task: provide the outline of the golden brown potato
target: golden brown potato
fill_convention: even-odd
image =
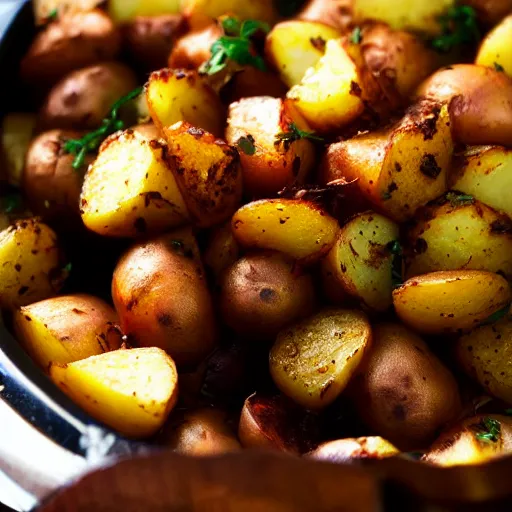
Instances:
[[[481,45],[474,64],[491,67],[504,72],[512,77],[512,14],[507,17],[489,33],[486,36]],[[512,11],[512,2],[510,10]]]
[[[238,259],[239,255],[239,249],[232,232],[230,221],[213,229],[210,235],[208,243],[203,255],[203,260],[206,267],[210,270],[217,281],[221,278],[225,270],[235,263]]]
[[[5,308],[14,308],[55,296],[62,286],[66,273],[62,269],[64,265],[56,234],[36,217],[19,221],[0,232],[0,307]]]
[[[340,31],[344,33],[348,30],[352,22],[352,4],[353,0],[310,0],[303,9],[296,17],[303,20],[323,23],[332,26]]]
[[[452,375],[429,349],[424,341],[405,327],[398,324],[381,324],[373,328],[373,343],[368,356],[350,390],[356,408],[360,416],[377,434],[382,436],[401,449],[407,450],[421,448],[425,443],[430,441],[437,431],[460,413],[461,405],[456,381]]]
[[[367,212],[356,216],[341,228],[338,238],[334,246],[321,263],[323,272],[333,294],[349,295],[358,299],[366,306],[377,311],[386,311],[392,304],[392,295],[393,287],[392,272],[394,255],[389,247],[399,239],[399,226],[385,217],[373,212]],[[336,293],[332,291],[333,286],[342,289]]]
[[[276,250],[304,263],[314,263],[329,251],[334,244],[339,228],[337,221],[316,204],[308,201],[287,199],[278,200],[268,199],[253,202],[245,205],[236,212],[232,219],[232,228],[236,241],[241,245],[248,248]]]
[[[123,64],[112,62],[107,62],[74,71],[66,76],[52,88],[40,112],[40,122],[42,127],[46,129],[58,128],[65,129],[86,129],[97,128],[109,112],[114,103],[137,87],[137,80],[132,70]]]
[[[190,229],[182,229],[147,242],[135,245],[124,254],[115,269],[112,285],[112,295],[123,332],[127,334],[135,345],[160,347],[167,351],[180,366],[196,365],[214,349],[216,337],[216,329],[211,298],[207,287],[196,241]]]
[[[157,432],[162,426],[176,403],[178,394],[178,376],[174,362],[165,352],[157,348],[141,348],[137,349],[113,351],[64,365],[52,364],[50,368],[50,377],[56,384],[91,416],[131,438],[147,437]]]
[[[43,133],[33,140],[28,151],[21,184],[31,210],[42,218],[62,227],[76,227],[80,221],[79,202],[85,170],[94,159],[92,155],[87,155],[82,169],[75,169],[71,166],[76,156],[63,151],[66,139],[79,139],[82,135],[78,132],[58,130],[52,130]]]
[[[398,449],[386,440],[380,437],[362,437],[360,438],[349,438],[325,442],[311,452],[306,456],[319,460],[335,463],[346,463],[352,460],[365,459],[382,459],[394,456],[400,453]]]
[[[32,0],[32,6],[34,11],[35,21],[37,25],[47,25],[52,13],[57,10],[57,15],[66,15],[79,12],[87,12],[92,10],[100,4],[102,3],[102,0]]]
[[[205,80],[196,71],[172,70],[167,68],[152,73],[146,86],[146,96],[152,118],[156,126],[161,130],[166,126],[170,126],[180,121],[185,121],[196,127],[206,130],[216,136],[220,136],[223,132],[225,111],[223,106],[215,92],[209,87]]]
[[[178,14],[180,11],[180,6],[181,0],[109,0],[108,5],[108,11],[113,20],[118,23],[130,21],[140,16],[155,16],[173,14]]]
[[[485,23],[489,25],[494,25],[511,12],[512,12],[512,0],[465,0],[465,4],[472,7],[476,10],[479,19],[480,19]]]
[[[130,55],[143,69],[152,71],[166,66],[172,48],[175,42],[184,30],[184,25],[182,16],[178,14],[168,14],[157,16],[138,16],[126,22],[122,27],[122,33],[125,45]]]
[[[47,372],[51,363],[66,364],[120,348],[122,336],[120,330],[116,328],[117,316],[111,306],[96,297],[82,294],[57,297],[48,299],[28,305],[17,310],[14,316],[14,330],[17,338],[35,362]]]
[[[277,387],[298,404],[309,409],[321,409],[332,403],[346,387],[352,377],[357,371],[364,357],[371,345],[372,335],[370,325],[364,312],[352,310],[330,309],[321,312],[312,317],[282,330],[270,352],[270,373]]]
[[[510,303],[512,299],[512,295],[509,284],[502,276],[488,272],[476,270],[450,270],[430,273],[410,279],[393,291],[393,301],[397,315],[403,322],[419,332],[431,334],[439,334],[449,332],[462,332],[474,328]]]
[[[512,452],[512,419],[506,416],[493,414],[488,416],[480,415],[466,419],[442,434],[431,447],[422,460],[428,463],[445,467],[469,465],[479,465],[492,459],[508,455]]]
[[[33,88],[39,88],[43,85],[51,86],[71,72],[100,62],[114,59],[119,52],[121,44],[120,34],[110,18],[101,9],[96,9],[86,12],[74,12],[67,14],[59,15],[57,20],[50,23],[40,32],[35,37],[27,53],[21,62],[20,72],[23,79]]]
[[[512,217],[512,203],[508,192],[512,186],[512,149],[496,146],[471,147],[459,157],[454,159],[454,164],[452,169],[451,178],[452,183],[451,188],[469,195],[491,207]]]
[[[502,320],[478,327],[466,335],[460,337],[457,343],[457,358],[464,370],[485,388],[487,392],[512,405],[512,377],[509,366],[510,359],[512,352],[512,323],[508,308]]]
[[[491,68],[467,64],[458,64],[441,70],[435,73],[420,86],[417,92],[418,97],[425,97],[450,104],[450,113],[454,138],[461,143],[477,145],[482,144],[494,144],[512,146],[512,78],[503,73]]]
[[[315,292],[311,276],[295,268],[294,261],[279,253],[258,253],[242,257],[224,272],[220,285],[220,310],[225,324],[246,338],[273,338],[287,325],[312,313],[315,303]]]
[[[279,135],[291,132],[291,124],[304,131],[308,131],[308,125],[289,102],[267,96],[246,98],[230,105],[226,133],[226,139],[229,143],[238,147],[243,170],[245,194],[251,197],[268,197],[274,195],[286,186],[296,182],[302,183],[314,164],[315,150],[311,141],[304,138],[293,138],[281,141]]]
[[[223,141],[208,133],[185,122],[180,122],[168,128],[164,127],[164,133],[168,143],[168,159],[171,163],[175,178],[191,217],[199,227],[210,227],[228,220],[240,205],[242,194],[242,173],[239,156],[237,150]]]
[[[189,217],[187,208],[166,157],[167,147],[159,141],[147,139],[131,130],[118,132],[107,138],[100,148],[99,155],[86,173],[82,190],[80,203],[82,219],[87,228],[101,235],[123,237],[132,237],[160,232],[186,223]]]
[[[233,452],[241,450],[241,446],[234,433],[227,423],[227,415],[222,409],[205,408],[185,412],[172,421],[170,425],[166,426],[162,435],[159,439],[166,447],[185,455],[196,456],[210,456]]]

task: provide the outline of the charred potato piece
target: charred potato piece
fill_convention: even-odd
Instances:
[[[314,263],[329,251],[334,244],[339,230],[337,221],[316,204],[307,201],[287,199],[280,200],[266,199],[247,204],[238,210],[233,217],[232,222],[233,233],[237,242],[241,245],[248,248],[276,250],[304,263]]]
[[[97,128],[109,112],[114,103],[137,87],[137,80],[132,70],[125,65],[115,62],[107,62],[74,71],[66,76],[52,88],[40,111],[40,123],[43,128],[48,129],[58,128],[63,129],[90,129]]]
[[[203,255],[203,260],[206,267],[210,270],[217,281],[221,278],[225,270],[235,263],[238,259],[239,255],[239,249],[233,235],[230,222],[229,222],[214,228],[210,235],[207,247]]]
[[[62,270],[63,264],[61,252],[58,244],[57,237],[53,230],[36,218],[31,218],[19,221],[0,232],[0,307],[5,308],[14,308],[55,296],[62,286],[66,273]]]
[[[180,6],[181,0],[109,0],[108,5],[108,12],[111,18],[117,23],[128,22],[140,16],[146,17],[153,17],[161,15],[178,14],[180,11]]]
[[[87,228],[102,235],[122,237],[132,237],[149,233],[157,233],[186,223],[189,217],[188,212],[172,171],[164,154],[165,147],[156,140],[149,141],[132,130],[115,133],[102,144],[98,157],[89,168],[85,177],[80,200],[82,219]]]
[[[237,150],[223,141],[199,128],[194,127],[187,123],[181,122],[168,128],[164,128],[164,133],[167,140],[170,159],[174,168],[175,178],[191,216],[199,227],[210,227],[225,221],[231,217],[240,204],[242,195],[242,173],[239,156]]]
[[[179,366],[195,366],[215,348],[216,330],[212,301],[207,287],[196,241],[190,229],[182,229],[147,242],[136,244],[123,255],[114,272],[112,287],[112,295],[115,307],[118,313],[122,330],[132,341],[135,345],[160,347],[168,352]]]
[[[56,21],[51,22],[40,32],[35,37],[27,53],[21,62],[21,77],[34,88],[39,88],[43,84],[50,86],[71,72],[100,62],[114,59],[120,51],[121,39],[119,31],[107,14],[98,9],[86,12],[72,12],[68,14],[59,15]]]
[[[395,456],[400,453],[396,447],[386,440],[380,437],[372,437],[349,438],[325,442],[313,451],[307,454],[308,457],[319,460],[336,463],[346,463],[353,460],[364,459],[382,459]]]
[[[248,338],[273,339],[284,326],[312,313],[315,302],[315,292],[311,276],[296,269],[294,261],[278,253],[264,253],[260,254],[246,255],[225,271],[220,284],[220,311],[225,323],[238,333]]]
[[[308,409],[319,410],[332,403],[346,387],[352,377],[356,372],[371,345],[372,334],[369,321],[363,312],[352,310],[333,309],[323,311],[310,318],[286,328],[279,334],[270,354],[270,373],[277,387],[299,405]]]
[[[438,430],[456,417],[462,411],[457,383],[452,375],[429,349],[425,342],[414,333],[399,324],[382,324],[373,328],[373,343],[368,356],[358,375],[353,381],[350,391],[350,395],[361,418],[379,435],[383,436],[400,449],[408,450],[419,448],[431,440]]]
[[[156,348],[140,348],[129,350],[119,350],[98,355],[64,365],[52,364],[50,368],[50,377],[58,386],[90,415],[128,437],[133,438],[147,437],[157,432],[162,426],[176,403],[178,394],[178,376],[174,362],[163,350]]]
[[[121,345],[121,332],[116,328],[117,316],[111,306],[96,297],[87,295],[70,295],[48,299],[25,306],[16,311],[13,322],[17,339],[37,364],[46,371],[52,363],[65,364],[80,360],[92,356],[119,349]]]
[[[393,292],[393,301],[397,315],[403,322],[419,332],[430,334],[440,334],[448,332],[461,332],[470,330],[485,321],[495,313],[511,303],[512,295],[508,282],[500,275],[478,270],[453,270],[447,271],[435,272],[412,278],[407,281]]]
[[[481,45],[475,61],[477,65],[487,66],[504,72],[512,77],[512,15],[509,15],[486,36]],[[512,11],[512,2],[510,10]]]
[[[253,97],[244,99],[230,105],[229,109],[226,139],[229,143],[238,147],[244,175],[244,190],[249,197],[268,197],[274,195],[286,186],[296,182],[303,182],[314,163],[315,150],[311,141],[304,138],[293,139],[290,126],[292,123],[300,129],[308,131],[307,124],[288,102],[273,97]],[[287,139],[279,139],[284,134],[289,134]]]

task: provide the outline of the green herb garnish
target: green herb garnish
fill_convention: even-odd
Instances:
[[[217,73],[226,67],[229,60],[236,62],[241,65],[250,65],[263,71],[266,70],[265,62],[262,56],[256,54],[252,44],[251,37],[259,31],[267,33],[270,31],[270,27],[267,23],[255,20],[248,20],[241,22],[237,18],[227,17],[222,22],[225,35],[221,37],[210,48],[211,55],[210,59],[201,66],[200,72],[210,75]]]
[[[508,408],[510,409],[507,409],[503,412],[507,415],[512,415],[512,408]]]
[[[289,145],[294,142],[301,139],[309,139],[309,140],[322,142],[324,139],[313,132],[304,131],[298,128],[294,122],[288,124],[288,131],[280,133],[276,136],[275,145],[283,143],[286,145]]]
[[[59,9],[55,8],[48,13],[47,18],[46,18],[48,22],[57,20],[58,16],[58,10]]]
[[[119,112],[122,106],[139,96],[143,92],[143,87],[139,87],[125,96],[119,99],[112,107],[107,117],[102,122],[101,126],[97,129],[85,135],[80,139],[71,139],[66,141],[63,148],[65,152],[76,155],[72,165],[75,170],[79,169],[83,166],[86,155],[97,150],[105,138],[117,131],[125,128],[125,123],[119,117]]]
[[[445,197],[450,203],[452,207],[456,207],[465,206],[473,204],[475,200],[473,196],[465,194],[454,192],[448,192]]]
[[[479,426],[483,431],[476,434],[476,438],[481,441],[490,442],[498,442],[501,431],[501,427],[500,422],[492,418],[486,417]]]
[[[71,272],[72,268],[72,263],[70,262],[63,267],[63,271],[68,274]]]
[[[20,209],[21,209],[22,205],[22,200],[21,195],[13,193],[0,198],[0,205],[3,212],[8,214]]]
[[[256,148],[254,144],[254,138],[250,135],[246,136],[248,137],[242,137],[237,141],[237,145],[246,155],[251,156],[255,154],[256,150]]]
[[[350,41],[351,42],[355,44],[360,44],[362,39],[362,32],[360,27],[355,27],[351,34],[349,39]]]
[[[480,40],[480,31],[478,27],[476,11],[472,7],[464,5],[452,6],[444,15],[440,16],[438,20],[442,29],[442,34],[431,41],[432,48],[440,52],[445,53],[460,45],[476,43]]]
[[[498,63],[496,62],[494,62],[494,67],[496,71],[500,72],[504,72],[504,67]]]
[[[507,305],[506,307],[502,309],[497,311],[488,317],[481,325],[487,325],[495,323],[502,319],[509,314],[511,306]]]
[[[403,250],[401,245],[398,240],[390,241],[386,246],[388,250],[393,256],[391,270],[391,276],[392,280],[393,288],[397,288],[403,284]]]

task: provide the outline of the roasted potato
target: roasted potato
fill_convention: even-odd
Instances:
[[[143,137],[148,141],[157,140],[157,141],[162,138],[161,134],[157,127],[151,122],[137,125],[130,129]]]
[[[512,0],[465,0],[465,4],[472,7],[476,10],[479,19],[485,23],[492,26],[499,22],[503,18],[512,12]]]
[[[329,215],[319,206],[311,202],[300,200],[285,199],[279,200],[268,199],[249,203],[238,210],[232,218],[232,229],[236,240],[240,245],[249,248],[275,250],[286,254],[304,263],[314,263],[329,251],[334,244],[339,230],[338,222]]]
[[[467,64],[459,64],[442,69],[435,73],[420,86],[416,94],[420,97],[424,97],[447,103],[450,107],[451,127],[454,138],[460,143],[473,145],[492,144],[512,146],[512,78],[502,72],[486,67]]]
[[[306,455],[314,459],[335,463],[346,463],[352,460],[365,459],[382,459],[395,456],[400,453],[398,449],[386,440],[380,437],[363,437],[359,438],[349,438],[325,442]]]
[[[109,112],[115,102],[133,90],[138,85],[135,75],[131,69],[124,65],[116,62],[107,62],[74,71],[67,75],[51,89],[40,111],[40,124],[43,129],[88,129],[97,128]]]
[[[112,287],[112,295],[115,307],[118,313],[122,330],[135,345],[160,347],[168,352],[179,366],[195,366],[215,348],[216,332],[212,301],[207,287],[196,241],[191,230],[185,228],[144,243],[136,244],[123,255],[114,272]]]
[[[96,297],[82,294],[57,297],[40,301],[18,309],[14,315],[14,330],[18,340],[37,364],[47,372],[51,363],[66,364],[120,348],[122,335],[117,326],[117,316],[111,306]]]
[[[53,230],[36,218],[30,218],[19,221],[0,232],[0,308],[14,308],[55,296],[60,289],[67,275],[63,269],[64,263],[56,235]]]
[[[157,432],[162,426],[176,403],[178,394],[178,376],[174,362],[162,349],[152,347],[127,350],[118,350],[91,357],[64,365],[54,364],[50,366],[50,377],[59,387],[93,417],[130,438],[138,438],[147,437]]]
[[[199,128],[194,127],[185,122],[180,122],[168,128],[164,128],[164,132],[168,145],[168,156],[174,171],[175,178],[191,216],[197,225],[201,227],[210,227],[228,220],[239,206],[242,196],[242,173],[239,156],[237,150],[223,141]]]
[[[208,244],[203,254],[203,260],[206,268],[210,269],[217,282],[221,277],[225,270],[235,263],[239,256],[239,248],[234,238],[231,227],[231,223],[229,222],[218,226],[212,230],[209,237]]]
[[[197,72],[193,71],[163,69],[152,73],[146,86],[146,95],[152,119],[157,127],[161,130],[166,126],[170,126],[180,121],[185,121],[196,127],[206,130],[216,136],[220,136],[223,132],[224,115],[224,108],[219,98],[206,82]]]
[[[178,14],[180,11],[180,4],[182,0],[109,0],[108,5],[108,12],[111,17],[116,23],[129,22],[140,16],[145,17],[153,17],[161,15]]]
[[[431,447],[422,460],[428,463],[445,467],[471,465],[479,465],[495,458],[509,455],[512,451],[512,419],[506,416],[493,414],[488,416],[480,415],[466,419],[442,434]]]
[[[478,327],[466,335],[460,337],[457,343],[457,358],[464,370],[485,388],[487,392],[512,405],[512,378],[509,368],[509,363],[512,352],[512,321],[507,307],[504,318],[492,323]]]
[[[480,48],[475,61],[477,65],[487,66],[504,72],[512,77],[512,14],[506,18],[490,32],[487,35],[481,44]],[[512,13],[512,3],[510,8]]]
[[[330,284],[331,290],[333,286],[341,288],[339,293],[349,295],[360,300],[362,304],[377,311],[386,311],[392,304],[393,281],[392,276],[394,255],[392,251],[392,243],[399,243],[399,226],[385,217],[373,212],[367,212],[356,216],[341,228],[336,243],[321,263],[323,272]]]
[[[302,117],[289,102],[267,96],[246,98],[230,105],[229,109],[226,133],[226,139],[229,143],[238,147],[243,170],[245,194],[250,197],[268,197],[274,195],[286,186],[296,182],[302,183],[314,164],[315,150],[311,141],[304,138],[294,136],[292,125],[307,132],[308,127]]]
[[[108,15],[98,8],[87,12],[75,12],[59,15],[57,20],[45,26],[43,30],[37,34],[28,51],[21,62],[20,72],[23,79],[33,88],[39,88],[43,85],[51,86],[71,72],[100,62],[114,59],[119,52],[121,44],[120,33]]]
[[[424,341],[405,327],[398,324],[381,324],[373,328],[373,343],[366,360],[360,369],[358,376],[354,378],[349,393],[360,416],[378,435],[382,436],[401,449],[407,450],[421,448],[425,443],[430,442],[439,429],[455,418],[462,411],[457,383],[452,375],[429,349]]]
[[[471,147],[459,157],[454,159],[454,163],[451,174],[452,188],[469,195],[491,207],[512,217],[512,205],[507,192],[512,185],[512,150],[499,146]]]
[[[87,12],[92,10],[100,4],[102,3],[102,0],[33,0],[32,3],[36,25],[47,25],[49,21],[52,21],[52,13],[56,12],[58,17],[60,15],[65,15],[78,12]]]
[[[278,253],[258,253],[245,255],[225,271],[220,283],[220,311],[225,324],[241,335],[249,339],[272,339],[287,325],[312,313],[315,303],[315,291],[311,276],[295,268],[294,261]]]
[[[511,289],[507,281],[500,275],[478,270],[452,270],[435,272],[412,278],[407,281],[393,292],[393,302],[397,314],[402,321],[417,331],[430,334],[440,334],[448,332],[461,332],[470,330],[485,321],[495,313],[511,303],[512,297]]]
[[[275,383],[280,390],[298,404],[306,408],[316,410],[324,408],[335,400],[345,388],[357,370],[371,345],[372,335],[370,325],[363,312],[352,310],[332,309],[322,311],[314,316],[289,327],[280,332],[270,352],[270,373]]]
[[[308,68],[316,65],[324,53],[327,41],[333,39],[338,39],[341,35],[336,29],[322,23],[296,20],[282,22],[275,25],[266,38],[265,51],[267,59],[279,73],[283,82],[289,87],[300,84]]]
[[[298,19],[323,23],[332,26],[340,31],[344,33],[348,30],[352,22],[352,4],[353,0],[309,0],[306,4],[303,10],[296,16]]]

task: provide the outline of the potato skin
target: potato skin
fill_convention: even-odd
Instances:
[[[434,436],[438,429],[456,417],[461,408],[460,399],[456,381],[452,375],[429,349],[422,339],[405,327],[398,324],[382,324],[373,327],[373,342],[372,347],[359,373],[354,379],[349,392],[360,416],[376,433],[387,439],[400,449],[406,450],[420,448]]]
[[[125,65],[115,62],[106,62],[75,71],[66,76],[52,88],[40,112],[40,125],[46,129],[58,128],[65,129],[88,129],[97,128],[108,113],[115,102],[136,88],[137,80],[132,70]]]
[[[488,25],[494,25],[512,11],[512,0],[466,0],[464,4],[474,8],[477,12],[478,18]]]
[[[99,62],[113,60],[119,52],[121,44],[121,39],[119,31],[110,18],[101,9],[95,9],[87,12],[72,12],[60,16],[57,20],[50,23],[40,32],[36,36],[21,63],[21,77],[34,88],[39,88],[42,84],[50,86],[72,71],[92,65]]]
[[[203,254],[203,261],[206,267],[213,275],[217,282],[222,276],[226,269],[235,263],[239,257],[239,248],[234,238],[231,228],[231,223],[227,222],[214,228],[210,234],[208,244]]]
[[[512,77],[512,13],[486,35],[480,46],[475,62],[478,65],[487,66],[493,68],[500,66],[507,75]],[[512,1],[510,11],[512,12]]]
[[[319,460],[336,463],[346,463],[353,460],[364,459],[382,459],[400,454],[399,450],[386,440],[380,437],[370,437],[352,438],[330,441],[323,443],[314,450],[308,453],[307,457]]]
[[[352,6],[353,0],[310,0],[303,9],[297,16],[298,19],[323,23],[334,27],[343,33],[348,31],[352,22]]]
[[[237,332],[248,338],[272,338],[289,323],[309,315],[313,310],[315,302],[315,292],[311,276],[296,270],[293,260],[277,253],[247,254],[224,272],[220,285],[220,310],[225,323]]]
[[[123,255],[114,272],[112,287],[112,295],[115,307],[118,313],[122,329],[136,345],[160,347],[168,352],[179,366],[192,366],[197,364],[214,349],[216,337],[216,329],[212,302],[206,283],[197,245],[190,229],[185,228],[144,243],[136,244]]]

